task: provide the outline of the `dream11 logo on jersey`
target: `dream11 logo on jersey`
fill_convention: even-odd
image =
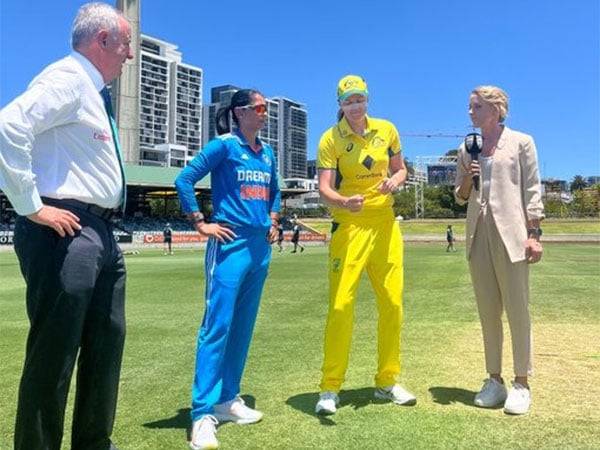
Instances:
[[[270,189],[271,173],[255,170],[237,170],[237,180],[240,184],[240,195],[243,200],[258,200],[269,201],[270,197]]]

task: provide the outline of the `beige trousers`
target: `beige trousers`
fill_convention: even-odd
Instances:
[[[504,308],[506,312],[511,334],[515,376],[526,376],[532,374],[532,345],[530,316],[528,307],[529,299],[529,269],[527,261],[511,262],[496,226],[492,215],[487,208],[484,208],[476,228],[475,236],[472,243],[469,261],[470,270],[482,328],[486,366],[488,374],[500,374],[502,370],[503,329],[501,316]]]

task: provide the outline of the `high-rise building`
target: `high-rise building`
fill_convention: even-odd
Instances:
[[[282,97],[277,97],[272,100],[279,102],[279,131],[280,133],[279,138],[281,157],[282,161],[280,164],[281,173],[284,178],[307,178],[307,112],[304,105],[289,99]]]
[[[307,112],[304,105],[283,97],[266,98],[268,120],[259,134],[259,138],[272,147],[276,158],[278,170],[282,178],[306,178],[307,138]],[[229,105],[232,95],[241,88],[231,85],[223,85],[211,89],[211,103],[204,106],[203,111],[203,146],[216,136],[216,115],[219,108]]]
[[[310,179],[316,179],[317,177],[317,163],[316,159],[312,160],[307,160],[307,178]]]
[[[167,167],[183,167],[195,156],[201,145],[202,88],[203,76],[202,69],[182,62],[182,54],[177,49],[176,45],[142,34],[140,49],[140,119],[139,128],[140,164]]]

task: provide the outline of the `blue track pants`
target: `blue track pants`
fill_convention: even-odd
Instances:
[[[195,373],[192,391],[192,404],[191,415],[193,422],[204,415],[213,413],[213,406],[233,399],[240,391],[240,382],[244,368],[271,256],[271,248],[263,231],[235,229],[237,237],[233,242],[221,243],[211,237],[207,245],[205,261],[206,283],[206,303],[205,312],[198,338]]]

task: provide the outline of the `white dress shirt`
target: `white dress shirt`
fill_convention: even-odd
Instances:
[[[46,67],[30,84],[27,90],[0,111],[0,186],[19,215],[28,215],[38,211],[42,206],[41,196],[59,199],[74,199],[108,208],[114,208],[120,205],[123,186],[120,165],[113,140],[110,124],[100,92],[104,86],[102,75],[89,60],[76,52]]]
[[[488,203],[490,197],[491,177],[493,160],[493,156],[483,157],[485,156],[480,156],[479,159],[481,176],[480,177],[482,192],[482,203]]]

